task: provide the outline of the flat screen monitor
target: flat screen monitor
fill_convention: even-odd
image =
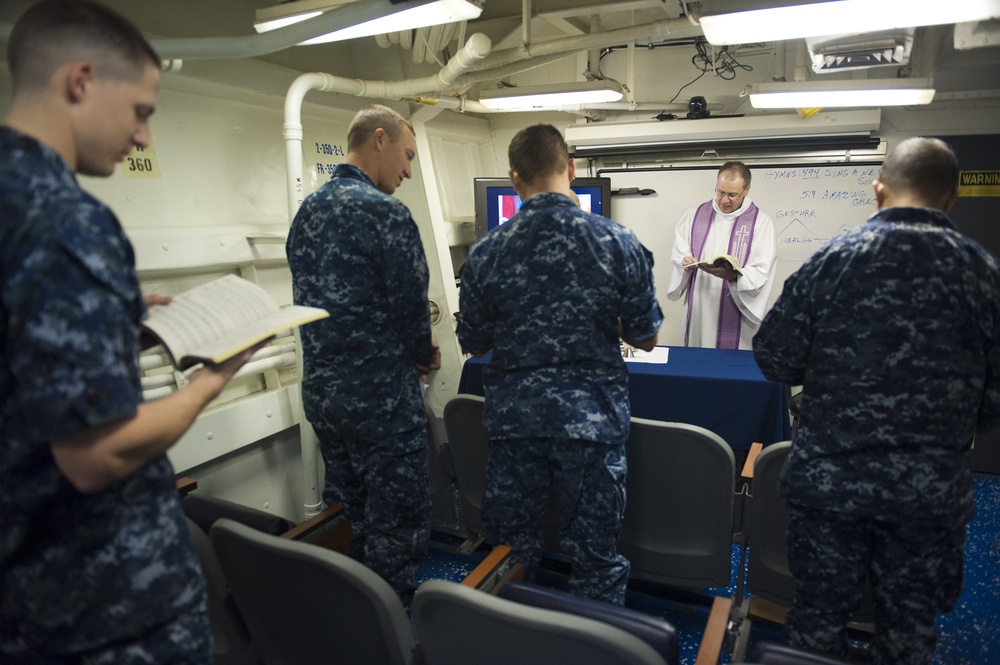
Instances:
[[[509,220],[521,206],[521,201],[508,178],[474,178],[475,207],[475,222],[476,240],[480,239],[491,230]],[[611,189],[610,178],[596,177],[582,177],[572,180],[571,188],[578,197],[582,209],[610,218]]]

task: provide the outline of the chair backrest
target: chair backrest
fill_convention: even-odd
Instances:
[[[483,411],[485,400],[480,396],[460,394],[450,400],[444,407],[444,423],[457,486],[460,494],[463,520],[466,527],[482,535],[488,535],[482,518],[481,507],[486,488],[486,470],[489,448],[489,441],[483,427]]]
[[[668,665],[674,665],[680,662],[678,633],[675,627],[663,619],[628,608],[574,595],[560,590],[521,582],[510,582],[501,587],[497,595],[503,598],[531,606],[570,613],[603,622],[621,629],[641,639],[653,648]]]
[[[316,665],[340,662],[362,665],[405,665],[412,660],[414,640],[411,626],[402,603],[389,584],[368,568],[344,555],[315,545],[275,537],[226,519],[214,523],[210,533],[212,543],[237,605],[265,665]]]
[[[719,436],[703,428],[691,425],[633,418],[627,446],[627,503],[617,549],[630,560],[632,577],[672,586],[695,588],[729,585],[732,571],[732,542],[735,458],[730,446]]]
[[[653,648],[636,636],[602,622],[562,612],[526,606],[445,580],[429,580],[420,586],[414,598],[413,613],[421,650],[427,665],[466,665],[472,661],[478,665],[548,665],[552,663],[572,663],[576,665],[666,665]]]
[[[453,465],[449,449],[439,432],[440,428],[433,410],[425,405],[427,421],[429,487],[432,506],[432,527],[447,531],[458,527],[457,486],[455,482]]]
[[[791,440],[766,446],[758,456],[754,465],[754,477],[749,504],[746,588],[753,595],[789,608],[795,598],[795,583],[788,564],[787,533],[788,518],[784,500],[780,493],[780,475],[792,447]],[[866,578],[861,604],[853,616],[853,620],[862,622],[871,621],[875,615],[870,579]]]
[[[251,643],[251,637],[235,604],[208,535],[197,523],[187,516],[186,521],[207,585],[208,608],[213,638],[213,661],[215,665],[257,665],[260,661]]]
[[[219,498],[198,493],[188,493],[182,500],[183,511],[187,517],[193,521],[207,534],[215,521],[221,518],[232,519],[262,532],[274,535],[281,535],[295,526],[292,522],[280,516]]]
[[[757,596],[786,607],[790,606],[795,596],[794,580],[788,567],[787,550],[787,514],[779,486],[781,471],[788,456],[792,445],[790,441],[768,445],[758,456],[754,465],[753,483],[749,501],[747,574],[746,583],[748,591]]]
[[[771,642],[759,642],[754,653],[753,664],[758,665],[848,665],[849,662],[831,655],[802,650],[788,645]]]

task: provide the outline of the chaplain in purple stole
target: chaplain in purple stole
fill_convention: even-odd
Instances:
[[[765,313],[776,269],[776,244],[773,224],[769,216],[758,209],[750,197],[751,172],[745,164],[736,161],[723,164],[719,170],[713,198],[686,212],[677,225],[672,253],[673,268],[667,296],[671,300],[684,299],[684,346],[748,350]],[[731,255],[739,261],[739,272],[730,263],[689,269],[687,265],[722,255]]]

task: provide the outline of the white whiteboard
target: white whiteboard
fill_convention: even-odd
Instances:
[[[828,240],[846,230],[860,225],[877,210],[872,184],[879,172],[880,162],[830,165],[752,165],[750,197],[762,211],[771,217],[775,228],[778,253],[775,282],[770,295],[769,307],[774,303],[785,280],[814,252]],[[683,345],[681,301],[668,301],[665,296],[671,273],[670,259],[676,224],[686,210],[712,198],[718,166],[707,168],[675,168],[651,170],[604,170],[599,175],[611,178],[612,190],[635,187],[656,190],[652,195],[612,195],[611,215],[614,220],[632,229],[641,241],[655,255],[654,275],[658,297],[666,318],[659,337],[660,344]]]

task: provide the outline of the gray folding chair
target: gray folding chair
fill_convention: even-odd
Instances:
[[[747,499],[747,545],[746,598],[740,598],[737,613],[740,620],[733,652],[734,661],[740,659],[745,655],[754,619],[783,625],[787,610],[794,601],[796,593],[795,582],[788,565],[787,533],[787,513],[784,500],[780,493],[780,475],[792,447],[791,440],[765,446],[754,462],[752,486]],[[869,637],[870,629],[859,624],[872,621],[874,613],[870,588],[867,583],[861,606],[853,618],[854,626],[861,641]]]
[[[482,519],[482,503],[486,488],[486,469],[489,450],[489,441],[483,428],[484,397],[461,394],[453,398],[444,407],[444,424],[456,482],[460,497],[461,521],[469,533],[470,547],[477,545],[489,535]]]
[[[719,436],[703,428],[691,425],[633,418],[627,446],[627,503],[617,549],[631,561],[631,577],[669,586],[697,589],[730,584],[731,573],[735,458],[729,445]]]
[[[450,451],[443,436],[439,435],[439,425],[432,409],[425,407],[427,419],[429,489],[432,506],[432,529],[454,533],[460,529],[458,493]]]
[[[338,662],[360,665],[407,665],[412,662],[415,645],[411,625],[401,601],[388,583],[364,565],[344,555],[312,544],[289,540],[262,533],[228,519],[220,519],[212,527],[210,533],[212,543],[238,609],[246,624],[264,665],[327,665]]]
[[[488,531],[482,518],[482,505],[487,483],[487,467],[490,443],[483,427],[484,398],[476,395],[459,394],[447,403],[444,410],[444,424],[448,440],[447,449],[450,453],[457,487],[459,491],[462,521],[469,533],[468,542],[460,549],[470,552],[484,540],[491,540],[492,536]],[[542,517],[541,532],[542,546],[549,553],[559,552],[559,532],[560,528],[558,498],[553,494],[548,499]]]
[[[648,643],[629,632],[596,620],[562,612],[527,606],[444,580],[430,580],[421,585],[414,598],[413,613],[421,650],[427,665],[511,665],[549,665],[553,663],[572,663],[576,665],[668,665]]]
[[[218,561],[208,535],[201,526],[189,517],[185,519],[206,580],[210,623],[213,637],[213,665],[258,665],[260,659],[251,643],[251,637],[231,595],[228,583]]]
[[[680,638],[676,627],[661,617],[654,616],[629,608],[575,595],[556,589],[523,582],[509,582],[500,587],[496,595],[505,599],[540,608],[565,612],[600,621],[624,630],[646,642],[670,665],[680,664],[679,648]]]

